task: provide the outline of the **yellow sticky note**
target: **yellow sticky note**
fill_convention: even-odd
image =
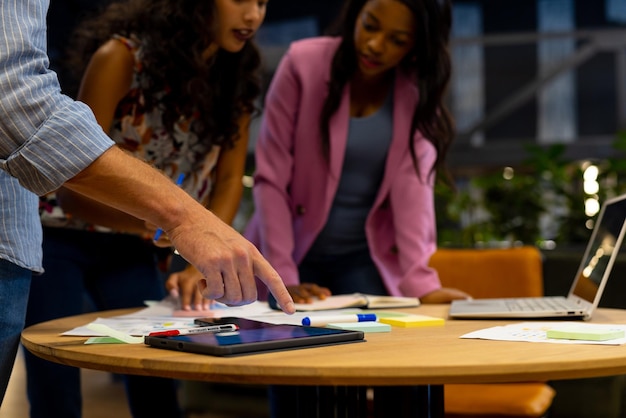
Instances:
[[[445,321],[443,318],[429,316],[423,315],[409,315],[401,317],[387,317],[379,318],[378,321],[384,323],[394,326],[403,327],[416,327],[433,326],[444,325]]]

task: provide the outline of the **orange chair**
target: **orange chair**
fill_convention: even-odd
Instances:
[[[460,289],[477,298],[539,296],[543,295],[542,257],[538,249],[531,246],[500,249],[438,249],[430,260],[430,266],[437,270],[443,286]],[[444,397],[446,418],[537,418],[545,416],[555,395],[555,391],[548,384],[541,382],[510,384],[444,384]]]

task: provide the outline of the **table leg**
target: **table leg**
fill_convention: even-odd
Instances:
[[[367,387],[331,386],[303,386],[291,387],[292,393],[291,399],[283,399],[281,403],[283,407],[290,403],[295,401],[295,405],[285,410],[282,414],[278,414],[275,418],[291,417],[304,418],[325,418],[329,417],[344,418],[385,418],[392,416],[399,418],[444,418],[444,398],[443,385],[423,385],[419,386],[382,386],[373,388],[373,402],[371,406],[373,410],[369,411],[366,397]]]
[[[410,418],[444,418],[443,385],[423,385],[421,386],[401,386],[379,387],[374,387],[374,418],[381,418],[388,417],[391,412],[395,417]]]
[[[425,386],[422,386],[422,388],[426,388],[428,392],[428,403],[429,415],[424,415],[430,418],[444,418],[445,413],[444,406],[444,389],[443,385],[429,385]]]
[[[335,416],[338,418],[367,418],[367,410],[366,387],[357,387],[341,386],[339,387],[335,387],[335,409],[336,415],[320,415],[320,417],[330,417]]]
[[[272,418],[326,418],[330,417],[341,418],[367,418],[366,387],[328,386],[273,386],[271,390]]]

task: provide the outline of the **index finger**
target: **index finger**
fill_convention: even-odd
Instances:
[[[253,267],[254,275],[267,285],[268,288],[275,298],[279,307],[287,314],[293,314],[295,310],[294,302],[279,275],[263,257],[259,254],[253,258]]]

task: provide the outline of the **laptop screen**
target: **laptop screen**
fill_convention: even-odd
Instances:
[[[597,306],[613,263],[619,251],[625,230],[626,212],[626,194],[605,202],[599,215],[590,241],[588,245],[576,278],[569,293]]]

